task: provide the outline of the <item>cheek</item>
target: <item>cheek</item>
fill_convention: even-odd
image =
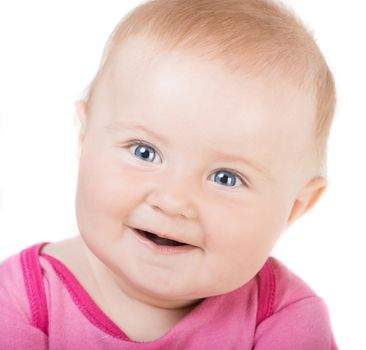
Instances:
[[[138,203],[138,193],[136,190],[141,184],[137,178],[125,167],[123,167],[113,158],[113,154],[93,152],[86,150],[80,160],[77,191],[76,204],[78,212],[78,216],[97,226],[107,225],[115,223],[119,224],[124,221],[125,216],[129,214]]]
[[[205,232],[207,232],[207,247],[218,254],[225,255],[232,258],[237,263],[243,261],[250,263],[252,259],[256,259],[268,255],[284,228],[286,221],[287,208],[283,198],[281,203],[281,200],[273,194],[264,196],[255,193],[239,200],[228,199],[220,202],[220,205],[212,206],[208,212],[209,214],[205,221],[208,225]]]
[[[207,215],[204,221],[207,225],[205,229],[206,237],[207,263],[208,269],[211,273],[210,276],[220,276],[221,285],[226,287],[219,292],[232,290],[242,285],[250,280],[261,268],[269,256],[272,249],[279,237],[283,227],[283,214],[277,205],[277,201],[269,202],[269,198],[254,198],[254,196],[250,198],[236,202],[231,200],[221,201],[221,205],[211,206],[210,215]]]

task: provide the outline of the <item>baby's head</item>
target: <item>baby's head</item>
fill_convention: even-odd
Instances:
[[[232,291],[250,280],[261,268],[281,234],[287,227],[314,205],[326,186],[325,170],[326,144],[335,104],[334,83],[326,62],[311,36],[293,14],[278,5],[262,0],[156,0],[141,5],[119,23],[109,40],[98,72],[89,87],[85,101],[76,101],[76,108],[81,121],[80,142],[80,163],[76,204],[78,227],[88,253],[110,270],[119,285],[130,294],[156,305],[170,308],[187,306],[199,299]],[[149,246],[135,228],[147,231],[190,245],[183,252],[167,255]]]

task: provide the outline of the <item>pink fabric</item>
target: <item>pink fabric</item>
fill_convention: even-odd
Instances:
[[[154,341],[141,342],[130,339],[94,302],[75,277],[62,262],[46,254],[38,254],[39,250],[46,242],[32,246],[8,258],[0,264],[0,349],[168,349],[226,349],[285,350],[289,349],[333,350],[337,349],[332,333],[327,309],[323,301],[300,279],[275,258],[270,258],[256,277],[241,287],[227,294],[207,298],[181,320],[167,333]]]
[[[29,302],[32,321],[32,326],[39,329],[48,336],[48,314],[42,273],[39,268],[38,253],[42,246],[47,243],[41,243],[43,244],[38,244],[31,247],[27,250],[22,251],[20,255],[23,272],[24,282]]]
[[[267,262],[258,273],[258,309],[256,321],[256,326],[257,326],[268,317],[270,317],[273,313],[276,289],[276,283],[275,276],[271,262],[269,259]]]

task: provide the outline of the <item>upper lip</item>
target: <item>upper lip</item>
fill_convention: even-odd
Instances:
[[[165,233],[155,230],[147,228],[142,228],[134,227],[134,229],[142,231],[146,231],[154,234],[162,238],[164,238],[176,241],[180,243],[186,244],[190,244],[189,243],[182,241],[179,237],[179,240],[176,236],[169,234]]]

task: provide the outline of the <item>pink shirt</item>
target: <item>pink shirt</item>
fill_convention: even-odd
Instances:
[[[68,268],[60,261],[47,254],[39,253],[40,248],[49,242],[42,242],[34,245],[0,262],[0,350],[49,349],[55,350],[106,349],[142,349],[195,350],[199,349],[284,350],[337,350],[332,332],[327,308],[323,300],[318,296],[297,276],[276,259],[271,256],[257,275],[241,287],[229,293],[205,299],[163,336],[153,341],[145,342],[135,341],[129,338],[95,303]]]

